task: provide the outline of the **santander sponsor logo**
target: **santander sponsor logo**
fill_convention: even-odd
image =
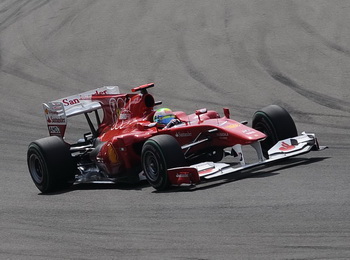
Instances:
[[[64,105],[65,106],[73,105],[76,104],[80,103],[80,100],[77,98],[73,99],[63,99],[62,102]]]
[[[178,137],[191,137],[192,135],[192,133],[190,132],[176,132],[175,136]]]
[[[52,117],[48,117],[47,122],[51,124],[57,123],[55,124],[61,124],[66,122],[65,118],[61,117],[56,117],[58,118]]]
[[[68,97],[70,98],[66,98],[62,100],[62,102],[64,105],[65,106],[69,106],[81,103],[80,100],[85,100],[88,98],[86,97]],[[91,95],[108,95],[107,90],[99,91],[96,90],[95,92],[91,93]]]

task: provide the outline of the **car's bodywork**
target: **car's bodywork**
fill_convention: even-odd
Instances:
[[[159,128],[153,120],[155,107],[162,102],[156,102],[152,95],[148,93],[148,88],[153,87],[153,83],[133,88],[131,94],[120,94],[118,87],[105,87],[53,101],[43,104],[50,136],[56,136],[64,138],[68,118],[80,114],[85,115],[91,131],[76,143],[69,144],[69,150],[74,162],[75,170],[73,182],[116,181],[137,181],[146,177],[156,189],[165,189],[168,185],[197,184],[203,179],[208,179],[212,178],[308,152],[312,149],[320,149],[314,134],[303,134],[299,136],[292,136],[274,141],[267,149],[260,144],[268,138],[269,132],[255,129],[247,126],[247,122],[239,122],[231,119],[229,109],[223,108],[224,116],[220,116],[218,112],[205,109],[200,109],[191,114],[187,114],[181,111],[174,112],[176,119],[163,128]],[[154,158],[155,150],[159,150],[159,158],[166,161],[165,156],[183,157],[177,164],[165,163],[165,180],[162,185],[154,184],[147,173],[148,167],[151,172],[156,170]],[[245,159],[242,148],[247,145],[253,147],[257,155],[257,161],[249,165]],[[170,147],[167,156],[161,149],[161,140],[155,136],[164,136],[177,146],[173,154]],[[220,162],[227,154],[238,158],[239,166]],[[35,183],[35,168],[34,164],[35,158],[30,159],[30,152],[28,152],[28,165]],[[40,190],[44,192],[52,190],[43,188],[37,185]],[[95,124],[90,117],[91,113],[95,115]],[[176,149],[181,150],[183,154],[175,153]],[[146,142],[152,150],[147,150]]]

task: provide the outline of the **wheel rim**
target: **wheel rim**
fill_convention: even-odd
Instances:
[[[151,151],[147,151],[144,156],[144,167],[146,176],[150,182],[156,182],[160,175],[161,167],[160,163],[158,159],[155,154]]]
[[[36,183],[41,183],[43,180],[43,173],[44,167],[43,163],[38,155],[34,154],[32,154],[29,159],[29,166],[30,172],[32,177]]]

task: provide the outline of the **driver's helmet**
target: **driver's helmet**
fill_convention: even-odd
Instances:
[[[168,108],[161,108],[156,111],[153,117],[153,121],[157,123],[158,126],[163,127],[167,125],[171,120],[175,119],[175,116],[172,111]]]

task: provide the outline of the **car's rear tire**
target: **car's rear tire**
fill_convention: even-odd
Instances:
[[[48,193],[69,187],[73,183],[76,169],[76,165],[71,155],[69,145],[64,142],[62,138],[55,136],[52,136],[43,138],[30,143],[27,154],[27,162],[30,174],[37,188],[43,193]]]
[[[270,105],[258,111],[256,111],[253,117],[252,127],[257,130],[266,134],[267,138],[261,142],[262,149],[265,157],[268,158],[268,150],[280,140],[297,136],[298,135],[296,126],[294,121],[288,112],[283,108],[277,105]]]
[[[168,188],[171,184],[168,178],[167,169],[181,166],[185,165],[185,158],[183,153],[181,147],[178,142],[173,136],[167,135],[158,135],[160,136],[155,136],[147,140],[143,145],[141,158],[142,162],[142,167],[145,174],[146,178],[151,185],[153,187],[157,190],[164,190]]]

